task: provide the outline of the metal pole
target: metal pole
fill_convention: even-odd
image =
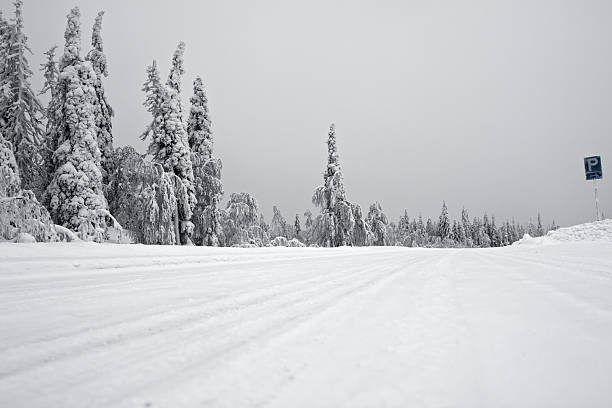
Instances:
[[[600,221],[599,201],[598,194],[598,181],[596,178],[594,181],[594,190],[595,198],[596,216],[596,220],[599,221]]]

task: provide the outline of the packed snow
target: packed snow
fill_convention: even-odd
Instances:
[[[92,243],[0,244],[0,407],[12,407],[300,407],[612,407],[612,246],[610,240],[610,221],[555,231],[545,238],[547,245],[523,245],[486,249],[351,248],[219,248],[96,244]],[[596,239],[583,240],[595,232],[603,234]]]
[[[612,243],[612,219],[583,224],[566,228],[561,228],[548,232],[545,236],[534,238],[527,235],[515,244],[520,245],[540,245],[553,244],[559,242],[565,242],[598,241]]]

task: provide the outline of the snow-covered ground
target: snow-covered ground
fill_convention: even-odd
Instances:
[[[337,407],[612,407],[612,242],[573,230],[555,232],[569,239],[551,236],[500,249],[300,248],[224,249],[85,244],[0,244],[0,407],[9,407]],[[610,221],[587,228],[610,228]]]

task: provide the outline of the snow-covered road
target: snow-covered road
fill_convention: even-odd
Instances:
[[[309,407],[612,407],[612,244],[575,242],[482,250],[458,249],[350,248],[330,249],[298,248],[224,249],[80,244],[0,244],[0,407],[19,407]]]

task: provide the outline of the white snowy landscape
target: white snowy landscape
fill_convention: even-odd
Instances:
[[[612,251],[611,188],[602,166],[612,150],[611,1],[530,1],[394,2],[155,0],[138,1],[0,0],[0,408],[160,407],[291,408],[612,407]]]
[[[548,236],[522,240],[511,247],[483,249],[354,248],[216,248],[98,244],[90,243],[0,244],[0,406],[5,407],[295,407],[606,407],[612,406],[612,220],[551,231]]]

